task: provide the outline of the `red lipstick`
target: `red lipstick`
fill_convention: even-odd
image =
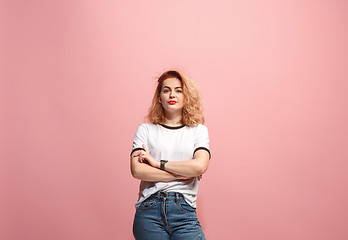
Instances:
[[[172,100],[168,102],[170,105],[173,105],[177,102]]]

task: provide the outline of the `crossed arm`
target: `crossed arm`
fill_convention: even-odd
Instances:
[[[138,150],[132,153],[131,158],[131,171],[134,178],[145,181],[160,181],[167,182],[177,180],[183,180],[188,179],[194,177],[199,177],[207,170],[209,162],[209,153],[205,150],[201,149],[196,151],[194,155],[193,159],[181,161],[170,161],[166,163],[165,168],[166,172],[160,169],[160,161],[153,158],[149,153],[145,146],[142,146],[145,150]]]

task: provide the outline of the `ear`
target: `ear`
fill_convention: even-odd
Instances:
[[[159,103],[161,104],[161,100],[162,99],[158,98]]]

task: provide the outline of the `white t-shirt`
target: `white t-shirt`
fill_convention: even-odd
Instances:
[[[147,123],[139,125],[133,140],[133,148],[132,153],[137,150],[142,149],[142,145],[144,144],[148,150],[151,156],[158,160],[179,161],[193,159],[194,152],[200,149],[204,149],[210,153],[209,148],[209,137],[207,127],[201,124],[194,127],[183,126],[173,127],[162,125],[158,125]],[[140,185],[138,202],[134,205],[137,207],[146,199],[153,194],[159,191],[168,192],[177,192],[182,193],[186,200],[192,207],[196,208],[196,201],[199,182],[196,176],[188,180],[182,180],[167,182],[153,182],[141,181]]]

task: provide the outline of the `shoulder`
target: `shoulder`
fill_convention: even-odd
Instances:
[[[143,124],[138,125],[138,126],[135,133],[135,137],[138,138],[144,139],[148,137],[146,136],[150,136],[148,135],[154,130],[151,130],[152,126],[150,126],[154,124],[143,123]]]
[[[207,126],[206,126],[202,124],[199,124],[196,126],[192,128],[195,128],[197,132],[207,132],[208,130]]]
[[[185,126],[192,129],[207,129],[207,127],[205,125],[201,124],[196,124],[198,125],[190,126]]]
[[[196,136],[206,135],[208,134],[208,130],[207,126],[206,126],[202,124],[199,124],[195,126],[190,126],[189,128],[187,125],[186,131],[188,131],[192,133],[195,133]]]
[[[204,130],[208,130],[207,126],[202,124],[198,124],[197,128],[200,129]]]
[[[187,129],[193,129],[198,131],[203,130],[203,131],[208,129],[207,126],[206,126],[202,124],[198,124],[194,126],[186,126]]]
[[[137,131],[143,131],[147,132],[152,131],[157,128],[157,125],[150,123],[143,123],[139,125],[138,124]]]
[[[197,124],[196,136],[199,137],[205,138],[208,137],[209,139],[209,135],[207,126],[203,125],[204,124],[199,124],[198,126]]]

